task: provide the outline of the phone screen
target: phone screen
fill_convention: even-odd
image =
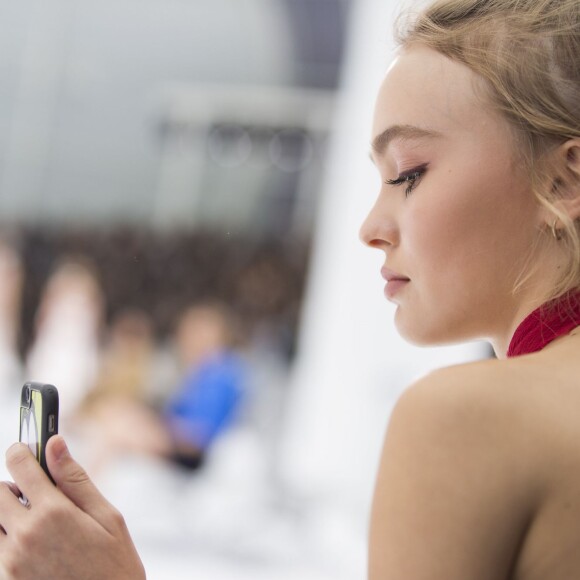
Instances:
[[[40,392],[33,389],[29,389],[30,404],[29,408],[20,406],[20,441],[27,444],[39,463],[41,458],[41,439],[40,435],[42,427],[42,397]]]
[[[45,450],[48,439],[58,432],[58,392],[54,385],[32,382],[28,382],[22,388],[20,408],[20,425],[19,440],[28,446],[46,473],[50,476],[46,463]]]

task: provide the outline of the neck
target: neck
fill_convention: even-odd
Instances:
[[[546,301],[541,299],[530,300],[522,301],[514,307],[512,311],[504,314],[503,319],[508,322],[495,334],[487,337],[493,349],[496,358],[501,360],[507,358],[508,351],[511,340],[520,324],[525,320],[528,315],[542,305]]]
[[[509,336],[509,340],[498,341],[493,343],[497,358],[505,358],[527,354],[541,350],[549,344],[567,335],[580,326],[580,289],[576,289],[565,294],[558,299],[543,303],[533,308],[528,309],[523,315],[515,318],[516,322]]]

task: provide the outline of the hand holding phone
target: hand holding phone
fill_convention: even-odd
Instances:
[[[45,450],[48,439],[58,432],[58,421],[59,403],[58,392],[55,386],[36,382],[26,382],[22,388],[20,407],[20,426],[19,441],[27,444],[46,474],[52,479],[47,468]]]

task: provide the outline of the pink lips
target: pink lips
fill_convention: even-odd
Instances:
[[[385,267],[381,268],[381,274],[383,278],[387,281],[384,292],[387,299],[392,299],[410,280],[409,278]]]

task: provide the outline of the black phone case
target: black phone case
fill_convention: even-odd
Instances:
[[[31,422],[34,422],[33,429],[36,436],[35,450],[31,448],[44,471],[51,478],[46,462],[45,450],[48,439],[58,432],[59,396],[55,386],[36,382],[26,382],[22,388],[20,407],[20,421],[19,440],[30,445],[30,441],[22,441],[23,427],[30,433]]]

